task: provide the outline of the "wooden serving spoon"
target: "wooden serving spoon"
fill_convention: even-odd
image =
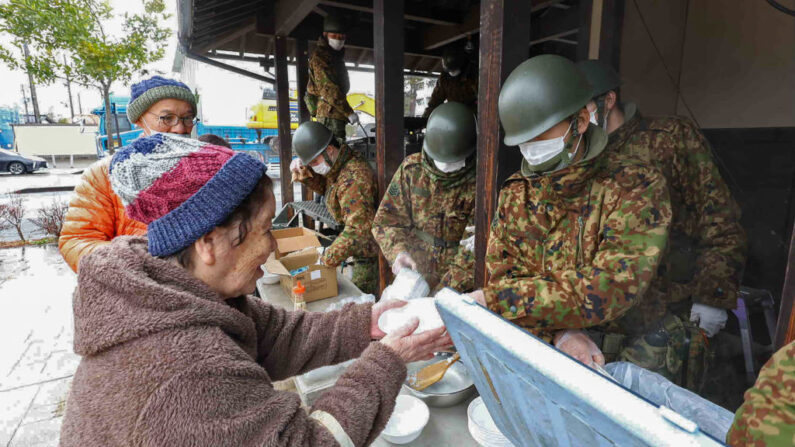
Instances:
[[[429,365],[410,375],[408,379],[409,386],[418,391],[421,391],[440,381],[451,366],[460,359],[460,354],[456,352],[453,356],[445,360]]]

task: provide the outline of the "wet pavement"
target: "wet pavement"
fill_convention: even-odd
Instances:
[[[0,338],[3,342],[3,348],[0,352],[0,446],[16,447],[53,446],[58,444],[60,426],[70,382],[80,358],[73,353],[72,293],[76,284],[76,275],[67,267],[54,244],[45,246],[32,246],[0,250]]]

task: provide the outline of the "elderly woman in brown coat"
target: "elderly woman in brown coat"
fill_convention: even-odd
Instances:
[[[340,311],[325,313],[290,312],[276,308],[252,296],[261,267],[275,245],[270,232],[275,203],[272,186],[262,163],[247,155],[197,141],[159,134],[142,138],[114,156],[110,166],[110,182],[132,218],[148,223],[148,236],[123,236],[83,258],[74,299],[75,351],[83,357],[72,385],[61,435],[62,446],[156,446],[367,445],[376,438],[388,419],[406,373],[405,363],[431,357],[433,353],[451,344],[443,329],[414,334],[418,321],[385,337],[375,324],[382,311],[401,304],[349,305]],[[358,357],[334,386],[308,410],[303,409],[297,394],[273,390],[272,381]]]

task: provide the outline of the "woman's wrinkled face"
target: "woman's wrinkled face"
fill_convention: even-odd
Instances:
[[[255,291],[257,280],[263,276],[262,266],[275,248],[275,240],[271,234],[272,222],[275,212],[275,199],[272,191],[267,194],[266,204],[260,209],[258,214],[251,219],[246,237],[241,244],[235,245],[239,235],[239,227],[237,223],[223,229],[226,233],[224,240],[216,248],[216,274],[212,275],[215,279],[216,284],[211,284],[212,288],[224,297],[229,298],[250,294]]]

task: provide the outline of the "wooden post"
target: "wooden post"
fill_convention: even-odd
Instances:
[[[502,83],[516,66],[527,59],[530,35],[531,2],[520,0],[481,0],[480,53],[480,68],[478,110],[478,144],[477,187],[475,222],[476,226],[475,253],[475,286],[480,289],[487,283],[488,277],[485,262],[486,251],[490,226],[496,208],[498,192],[501,184],[520,164],[521,156],[517,148],[507,148],[502,144],[503,135],[500,128],[498,110],[498,100]]]
[[[778,350],[795,339],[795,312],[793,311],[795,307],[795,229],[793,229],[791,239],[788,256],[788,261],[785,273],[785,279],[783,287],[777,326],[776,330],[775,349]]]
[[[581,0],[578,7],[579,21],[577,60],[599,59],[611,64],[618,72],[620,59],[620,51],[624,12],[625,0]]]
[[[602,12],[602,18],[599,49],[599,59],[609,63],[618,72],[620,72],[620,53],[624,16],[625,0],[604,0]]]
[[[404,136],[403,113],[404,102],[403,93],[404,24],[404,0],[374,0],[374,40],[376,119],[377,176],[379,191],[379,201],[385,192],[392,177],[402,161]],[[382,255],[379,259],[380,286],[382,291],[390,274],[389,266]]]
[[[295,43],[296,75],[297,83],[297,102],[299,114],[299,123],[308,122],[311,118],[307,107],[304,98],[308,81],[308,45],[306,39],[298,39]],[[301,188],[302,194],[302,200],[307,201],[312,200],[314,195],[307,186],[302,184]],[[315,225],[312,219],[304,215],[303,218],[303,223],[305,227],[314,229]]]
[[[304,39],[298,39],[295,43],[295,47],[297,90],[297,98],[299,114],[299,122],[302,123],[311,119],[308,109],[304,100],[304,97],[308,81],[308,42]]]
[[[290,119],[288,67],[287,54],[287,40],[285,36],[274,35],[275,45],[275,67],[276,77],[277,111],[279,146],[280,174],[282,206],[294,201],[290,170],[289,168],[292,158],[292,149]]]

